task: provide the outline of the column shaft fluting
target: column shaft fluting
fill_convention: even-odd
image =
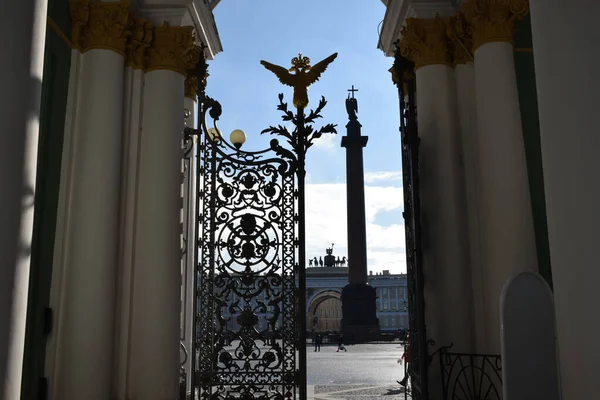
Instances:
[[[0,197],[0,399],[20,399],[29,281],[30,256],[33,222],[41,94],[43,71],[47,8],[47,0],[17,1],[4,8],[0,28],[0,48],[5,59],[0,65],[0,154],[0,186],[2,190]]]
[[[562,399],[596,398],[600,396],[600,381],[597,376],[600,347],[600,319],[596,307],[600,300],[598,257],[598,227],[600,223],[600,182],[597,174],[600,169],[600,132],[600,115],[598,111],[600,84],[598,77],[600,30],[598,22],[600,2],[586,0],[572,0],[566,3],[555,0],[530,0],[533,44],[543,160],[545,193],[554,293],[562,392]]]

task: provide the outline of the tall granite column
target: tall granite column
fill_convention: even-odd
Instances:
[[[353,89],[352,96],[346,100],[346,106],[350,120],[346,126],[347,130],[347,136],[342,137],[341,147],[346,148],[347,211],[348,246],[349,268],[349,284],[342,289],[342,329],[348,341],[366,341],[370,335],[379,331],[379,324],[376,314],[376,290],[367,284],[366,218],[365,209],[363,151],[369,137],[361,135],[361,126],[356,115],[358,108]]]

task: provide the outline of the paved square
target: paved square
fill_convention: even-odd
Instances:
[[[307,347],[307,378],[309,398],[317,400],[347,399],[358,400],[379,399],[383,397],[392,400],[405,398],[404,389],[396,381],[401,379],[404,375],[404,366],[397,363],[403,352],[403,346],[398,342],[383,344],[364,344],[347,346],[348,352],[336,352],[337,345],[323,345],[320,352],[314,352],[314,346]]]

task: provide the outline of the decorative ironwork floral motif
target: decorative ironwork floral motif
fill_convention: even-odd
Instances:
[[[393,69],[395,78],[395,82],[398,88],[401,114],[402,169],[403,173],[404,201],[404,212],[407,267],[407,285],[411,364],[410,373],[412,392],[412,399],[417,400],[425,400],[429,399],[428,390],[428,370],[430,362],[428,347],[433,342],[427,340],[424,307],[424,285],[422,264],[420,211],[419,182],[419,167],[418,158],[420,141],[417,128],[416,110],[414,64],[402,56],[397,46]]]
[[[296,318],[295,241],[295,184],[296,160],[292,157],[269,157],[273,150],[256,153],[241,152],[220,140],[212,140],[205,136],[200,146],[202,187],[201,198],[202,207],[201,224],[203,233],[199,240],[202,258],[199,262],[199,359],[198,368],[200,383],[198,388],[201,399],[282,399],[295,397],[297,366],[296,344],[297,340]],[[204,103],[206,112],[212,103],[207,97]]]
[[[304,156],[312,141],[325,133],[335,133],[335,125],[329,124],[315,131],[309,124],[318,118],[327,101],[321,99],[318,107],[306,116],[301,108],[296,115],[289,110],[280,93],[278,109],[284,113],[283,119],[296,125],[292,133],[282,126],[266,128],[262,133],[274,134],[285,140],[287,147],[281,146],[277,137],[270,140],[270,148],[257,152],[240,151],[218,137],[203,134],[199,137],[198,168],[199,237],[198,276],[196,323],[196,342],[197,356],[194,360],[194,386],[202,400],[224,399],[295,399],[300,397],[305,383],[305,367],[302,356],[306,350],[302,342],[302,299],[297,295],[304,290],[302,270],[297,266],[303,263],[304,245],[300,217],[303,207]],[[206,119],[209,115],[215,130],[221,113],[220,104],[199,91],[199,121],[203,132],[208,132]]]
[[[184,128],[184,138],[197,137],[196,176],[197,198],[195,262],[196,266],[196,299],[194,303],[195,335],[192,360],[192,396],[202,400],[262,399],[291,400],[306,397],[306,322],[304,316],[305,300],[305,202],[304,197],[305,155],[315,139],[326,133],[336,133],[335,125],[329,123],[316,130],[312,125],[326,104],[323,97],[315,109],[306,114],[304,108],[297,108],[296,113],[291,112],[280,93],[278,109],[283,113],[283,121],[293,123],[294,129],[290,132],[286,126],[271,126],[261,132],[274,135],[267,150],[253,152],[241,151],[220,138],[217,123],[222,111],[220,103],[205,95],[206,79],[201,79],[198,86],[198,121],[200,129]],[[209,72],[203,52],[196,67],[196,76],[205,78]],[[212,126],[218,134],[211,135],[207,127],[207,118],[212,119]]]

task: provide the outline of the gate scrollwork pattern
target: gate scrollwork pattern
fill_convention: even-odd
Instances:
[[[193,398],[206,400],[258,399],[291,400],[306,397],[305,288],[305,198],[305,155],[314,140],[327,133],[336,134],[335,124],[327,124],[315,130],[313,124],[326,104],[323,96],[315,109],[306,114],[304,107],[296,106],[296,112],[289,110],[280,93],[277,109],[282,112],[282,120],[293,125],[293,130],[281,125],[269,126],[260,133],[273,135],[266,150],[251,152],[243,151],[221,139],[217,124],[222,111],[220,103],[205,95],[205,79],[198,89],[198,130],[186,128],[184,135],[197,135],[196,179],[197,199],[195,262],[196,266],[195,336],[192,363]],[[197,66],[197,77],[207,77],[206,60],[202,56]],[[303,57],[303,68],[309,70],[309,58]],[[211,118],[211,129],[206,125]],[[330,56],[328,64],[336,57]]]
[[[297,162],[292,153],[283,153],[276,138],[272,140],[270,149],[260,152],[249,153],[233,148],[224,141],[205,137],[200,145],[202,189],[201,196],[202,209],[201,222],[203,233],[199,241],[202,257],[199,261],[199,333],[198,388],[201,399],[275,399],[294,398],[298,379],[297,353],[296,298],[295,199]],[[220,105],[206,97],[202,103],[216,123],[220,112]],[[279,150],[279,156],[275,157],[274,150]]]

